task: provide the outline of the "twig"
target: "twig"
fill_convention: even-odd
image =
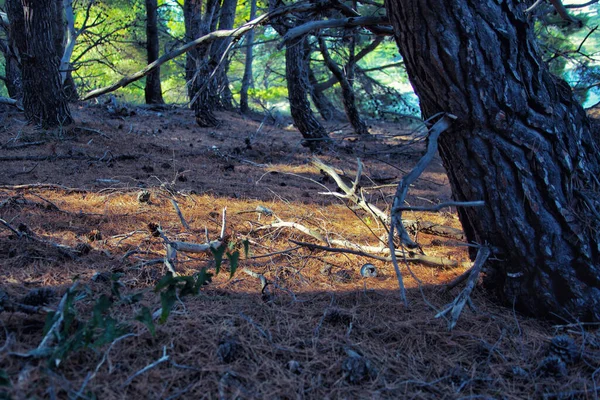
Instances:
[[[472,268],[470,272],[466,286],[450,305],[436,315],[435,317],[439,318],[449,313],[451,317],[448,323],[448,329],[452,330],[455,326],[465,305],[470,301],[470,295],[476,285],[483,266],[491,253],[490,248],[486,246],[479,247],[479,249]]]
[[[392,260],[391,257],[385,257],[367,253],[357,250],[338,248],[333,248],[328,246],[324,246],[311,243],[302,242],[290,239],[290,243],[291,242],[300,246],[306,247],[311,250],[322,250],[337,253],[344,253],[357,255],[375,259],[378,260],[388,262]]]
[[[184,217],[179,207],[177,202],[173,199],[171,199],[171,202],[176,211],[177,214],[182,224],[187,231],[191,230],[190,226],[189,226]]]
[[[131,376],[127,379],[123,386],[124,387],[128,386],[136,377],[144,373],[160,364],[169,360],[169,357],[166,352],[166,346],[163,346],[163,356],[159,359],[143,368]]]
[[[101,367],[107,359],[110,352],[115,344],[120,341],[126,338],[133,336],[138,336],[132,333],[128,333],[114,340],[110,345],[104,354],[101,360],[97,365],[93,373],[88,373],[79,391],[75,394],[75,398],[84,397],[83,392],[88,383],[95,377]]]
[[[56,311],[55,317],[58,316],[58,317],[40,343],[36,350],[38,352],[45,350],[51,346],[55,338],[59,335],[58,331],[64,319],[64,310],[66,306],[67,300],[70,294],[74,292],[80,282],[76,281],[67,291],[63,296],[60,302]]]
[[[242,312],[239,312],[239,315],[261,333],[262,336],[266,338],[269,342],[272,342],[272,336],[270,332],[263,329],[260,325],[253,321],[253,319]]]
[[[0,223],[10,230],[20,238],[22,237],[22,233],[18,231],[14,228],[7,222],[3,219],[0,218]]]
[[[222,213],[222,226],[220,235],[219,239],[223,240],[225,236],[226,226],[226,213],[227,207],[224,207]]]

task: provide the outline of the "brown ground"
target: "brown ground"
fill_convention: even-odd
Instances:
[[[85,324],[101,294],[112,296],[114,304],[107,314],[128,327],[109,343],[72,351],[50,366],[47,357],[21,357],[42,343],[46,310],[34,315],[7,311],[0,314],[0,382],[8,383],[1,395],[16,398],[266,398],[596,398],[600,368],[600,339],[593,328],[576,325],[555,326],[520,316],[509,309],[495,306],[477,290],[472,299],[477,311],[465,310],[455,330],[447,332],[445,319],[434,319],[435,313],[453,300],[459,289],[446,293],[438,286],[465,271],[465,266],[448,270],[411,263],[411,270],[424,284],[422,291],[403,265],[410,305],[407,309],[399,302],[396,277],[391,264],[353,255],[296,249],[289,239],[314,242],[309,236],[289,228],[257,230],[274,219],[252,211],[261,205],[272,210],[285,221],[297,222],[331,237],[375,246],[385,232],[375,219],[319,192],[336,187],[307,162],[310,156],[300,144],[300,136],[287,121],[220,113],[223,124],[217,129],[199,129],[189,110],[130,108],[119,117],[101,105],[74,109],[77,124],[54,132],[40,132],[25,124],[16,109],[0,109],[0,218],[21,235],[0,224],[0,286],[11,300],[20,301],[31,289],[45,287],[53,291],[48,307],[53,310],[77,277],[79,296],[73,307],[78,316],[61,343],[66,343]],[[145,306],[153,313],[161,307],[160,296],[151,290],[166,272],[162,262],[145,263],[165,257],[164,241],[150,233],[148,223],[160,224],[168,239],[199,243],[219,237],[223,207],[227,207],[227,235],[232,246],[242,252],[242,240],[250,240],[249,259],[242,255],[237,274],[229,280],[228,266],[197,296],[187,296],[176,303],[166,324],[156,323],[155,337],[135,318]],[[414,143],[416,126],[383,124],[373,125],[374,141],[353,141],[348,125],[329,126],[338,148],[320,157],[352,180],[358,156],[365,163],[362,188],[397,182],[417,161],[423,149],[421,141]],[[408,200],[411,205],[425,205],[450,199],[446,176],[437,160],[411,190]],[[466,262],[466,251],[453,240],[418,234],[425,254]],[[182,275],[192,275],[205,266],[214,272],[214,258],[205,254],[179,255],[177,269]],[[576,345],[572,362],[553,347],[549,342],[557,335],[568,335]],[[367,199],[383,209],[389,204],[394,187],[366,190]],[[423,214],[409,216],[459,228],[455,213]],[[268,278],[271,298],[262,297],[259,280],[240,271],[245,267]],[[378,277],[363,279],[357,271],[368,261],[378,268]],[[170,200],[176,200],[191,229],[183,228]],[[110,274],[121,282],[121,301],[111,289]],[[145,188],[151,193],[150,202],[140,203],[137,195]],[[124,298],[143,291],[142,302],[126,302]]]

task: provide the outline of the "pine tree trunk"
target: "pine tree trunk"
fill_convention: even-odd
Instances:
[[[160,49],[158,31],[158,7],[157,0],[146,0],[146,14],[147,18],[146,25],[147,55],[148,64],[154,62],[159,56]],[[145,87],[145,98],[146,104],[164,104],[162,93],[160,75],[160,68],[156,68],[154,71],[147,75]]]
[[[492,246],[497,261],[489,262],[484,283],[505,302],[524,312],[537,316],[556,316],[567,320],[600,321],[600,170],[599,149],[591,135],[589,121],[565,82],[550,74],[540,58],[531,24],[523,12],[526,3],[515,0],[391,0],[387,2],[388,14],[395,30],[396,40],[413,86],[420,100],[423,117],[427,118],[439,112],[449,112],[459,119],[439,140],[439,151],[448,173],[454,198],[461,201],[485,200],[485,207],[459,208],[459,217],[469,241]]]
[[[215,116],[214,111],[216,107],[215,98],[209,94],[214,93],[213,88],[214,80],[209,79],[212,67],[209,63],[210,45],[198,47],[188,52],[186,62],[186,77],[188,88],[188,93],[190,100],[190,106],[194,111],[197,124],[202,127],[211,127],[218,126],[219,122]],[[219,4],[217,0],[208,0],[204,14],[202,12],[202,0],[185,0],[184,5],[184,15],[186,30],[186,36],[189,40],[193,40],[204,35],[209,33],[214,27],[215,16],[217,12]]]
[[[321,90],[317,88],[318,81],[312,69],[309,64],[307,71],[307,75],[308,81],[310,86],[309,91],[311,98],[315,106],[322,118],[326,121],[331,121],[334,117],[334,115],[337,111],[333,104]]]
[[[229,81],[227,75],[229,68],[229,57],[225,54],[225,58],[221,60],[231,42],[231,38],[217,39],[211,46],[211,64],[218,68],[214,75],[215,83],[213,86],[214,90],[210,95],[215,98],[214,102],[218,108],[229,110],[233,110],[233,96],[229,86]],[[228,30],[233,28],[235,17],[235,13],[238,0],[223,0],[220,10],[219,25],[218,30]]]
[[[71,123],[72,119],[66,98],[62,89],[62,83],[59,71],[60,59],[60,43],[58,39],[61,24],[56,22],[62,20],[62,3],[51,0],[8,0],[7,7],[11,32],[21,63],[21,69],[23,89],[23,104],[26,118],[31,122],[46,128],[66,125]]]
[[[253,75],[252,71],[254,38],[254,28],[246,34],[246,53],[244,71],[244,75],[243,75],[240,93],[240,110],[242,113],[246,113],[250,110],[248,102],[248,90],[253,84]],[[257,0],[251,0],[250,9],[250,15],[249,19],[252,20],[256,17],[257,5]]]
[[[286,68],[286,77],[291,114],[296,127],[300,132],[304,139],[302,145],[314,151],[318,150],[327,146],[329,142],[328,134],[323,127],[315,117],[311,109],[307,96],[308,85],[307,76],[307,71],[304,47],[306,44],[306,38],[302,37],[288,42],[285,49]]]
[[[338,80],[342,89],[342,96],[344,108],[348,120],[352,126],[355,133],[359,135],[368,135],[369,132],[365,123],[363,122],[356,105],[355,93],[346,75],[330,56],[324,39],[319,37],[319,42],[321,53],[328,68]]]

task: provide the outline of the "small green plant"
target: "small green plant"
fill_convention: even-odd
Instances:
[[[174,305],[178,298],[182,298],[187,295],[198,295],[203,286],[211,282],[213,274],[208,272],[204,267],[199,273],[192,276],[174,276],[170,271],[163,277],[155,287],[154,291],[160,294],[162,310],[159,321],[161,324],[166,322]]]

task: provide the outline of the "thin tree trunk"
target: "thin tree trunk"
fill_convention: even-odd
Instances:
[[[306,44],[306,37],[301,37],[287,43],[285,52],[286,64],[286,76],[291,114],[295,125],[302,135],[304,139],[302,145],[314,151],[318,150],[327,146],[329,142],[328,134],[323,127],[315,117],[311,109],[307,96],[308,85],[307,78],[307,72],[304,47]]]
[[[332,120],[337,111],[332,103],[323,92],[317,88],[318,82],[312,69],[309,64],[307,71],[308,76],[307,76],[310,87],[309,91],[314,104],[322,118],[326,121]]]
[[[230,63],[230,59],[227,55],[221,60],[231,42],[231,38],[224,38],[216,41],[212,44],[211,51],[211,65],[218,69],[214,74],[214,78],[217,83],[213,86],[215,89],[215,93],[211,93],[211,96],[215,97],[214,103],[220,108],[231,110],[233,109],[233,96],[229,86],[229,81],[227,75]],[[233,28],[235,17],[235,13],[238,0],[223,0],[220,10],[219,25],[218,30],[228,30]]]
[[[345,113],[356,134],[361,135],[368,135],[369,133],[368,128],[361,118],[356,105],[355,93],[346,75],[330,56],[324,39],[320,37],[319,40],[320,49],[326,65],[332,73],[338,80],[342,89],[342,96]]]
[[[253,60],[254,30],[253,28],[246,36],[246,53],[244,71],[244,75],[243,75],[240,93],[240,110],[242,113],[246,113],[250,110],[248,102],[248,89],[253,86],[253,77],[252,68]],[[256,17],[257,7],[257,0],[250,0],[250,20],[252,20]]]
[[[146,25],[147,55],[148,65],[159,58],[159,48],[160,50],[158,31],[158,7],[157,0],[146,0],[146,14],[147,18]],[[160,68],[157,68],[146,77],[145,94],[145,98],[146,104],[164,104],[164,99],[163,101],[160,74]]]
[[[66,125],[71,123],[72,119],[66,98],[62,89],[62,83],[59,70],[60,60],[60,29],[62,18],[62,4],[52,0],[8,0],[7,9],[10,22],[11,33],[20,58],[23,87],[23,105],[26,118],[31,122],[46,128]]]
[[[397,42],[413,86],[420,100],[423,117],[428,118],[440,112],[453,113],[459,120],[439,139],[439,151],[447,170],[455,201],[485,200],[486,207],[457,209],[467,238],[471,242],[490,245],[497,260],[490,263],[484,283],[504,301],[522,311],[537,316],[552,316],[571,321],[600,321],[600,168],[599,149],[591,134],[589,121],[566,83],[551,74],[540,58],[531,24],[523,12],[523,3],[516,0],[389,0],[387,6]]]

